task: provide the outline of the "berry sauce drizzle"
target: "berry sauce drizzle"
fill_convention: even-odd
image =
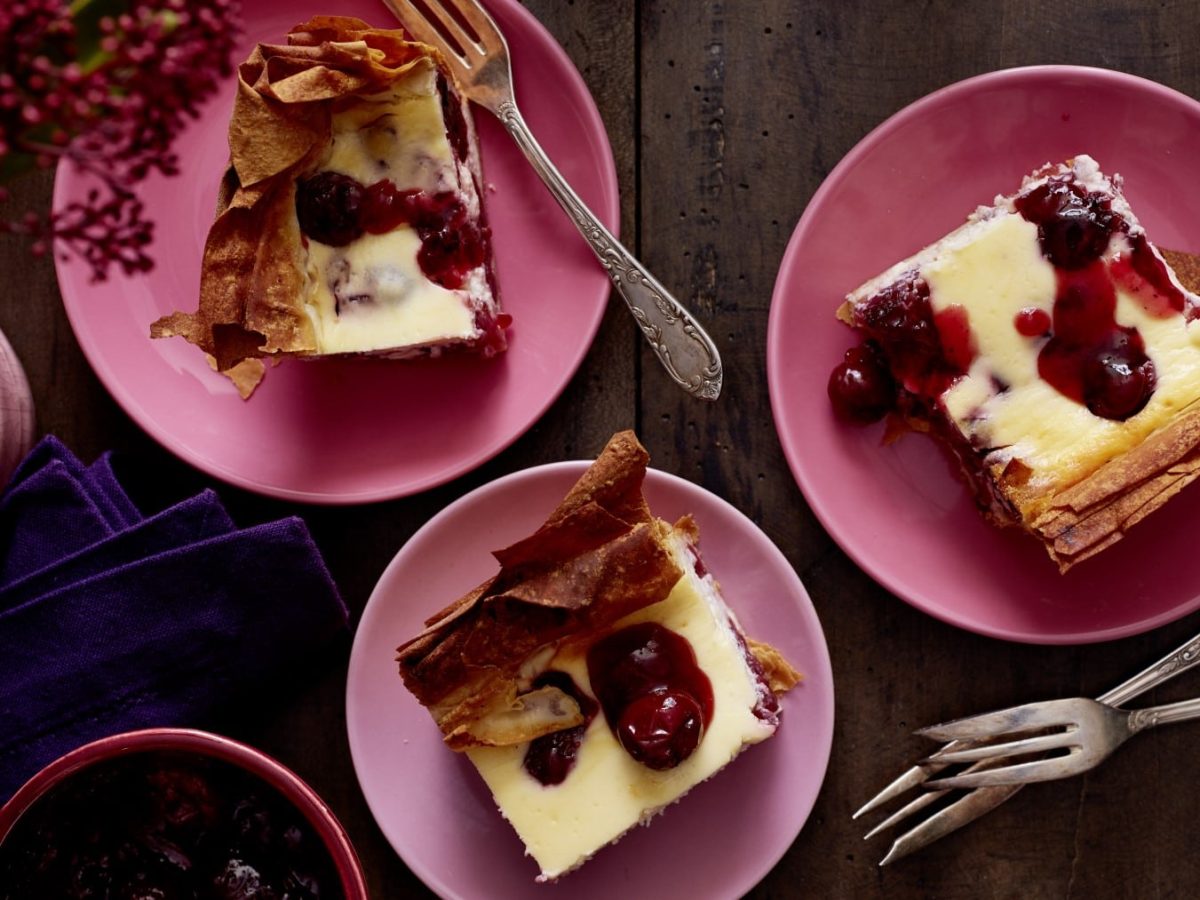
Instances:
[[[1175,312],[1165,270],[1160,273],[1143,235],[1132,241],[1133,250],[1113,274],[1102,258],[1115,231],[1128,231],[1127,222],[1111,209],[1108,197],[1087,193],[1070,178],[1050,179],[1015,200],[1016,210],[1037,227],[1042,253],[1056,266],[1057,284],[1050,337],[1038,354],[1038,375],[1065,396],[1083,404],[1096,416],[1119,421],[1137,414],[1148,402],[1156,384],[1156,374],[1137,329],[1119,325],[1115,319],[1117,300],[1114,278],[1138,285],[1136,293],[1149,310]],[[1178,296],[1178,311],[1183,309],[1183,296]]]
[[[1099,417],[1122,422],[1141,411],[1152,397],[1158,378],[1138,330],[1116,323],[1117,287],[1137,301],[1152,316],[1164,318],[1181,313],[1191,320],[1200,313],[1187,306],[1184,292],[1172,281],[1168,269],[1141,232],[1133,233],[1124,217],[1112,209],[1110,195],[1088,191],[1071,174],[1046,180],[1013,200],[1021,217],[1037,226],[1040,251],[1055,268],[1057,283],[1053,312],[1030,306],[1017,312],[1012,325],[1023,337],[1045,341],[1038,353],[1038,375],[1065,396],[1083,405]],[[831,375],[828,390],[835,414],[849,422],[873,422],[915,400],[935,399],[969,368],[976,354],[965,310],[955,306],[933,313],[927,284],[915,273],[879,291],[856,311],[856,325],[868,338],[860,347],[850,349]],[[1113,235],[1120,235],[1130,248],[1105,261]]]
[[[421,238],[418,260],[424,274],[432,281],[448,289],[462,288],[468,274],[485,262],[488,233],[472,220],[458,193],[450,191],[432,193],[415,190],[400,190],[387,178],[367,186],[348,176],[331,172],[323,172],[298,182],[296,198],[297,215],[302,233],[313,240],[335,247],[345,246],[365,233],[378,234],[389,232],[402,225],[411,225]]]
[[[630,757],[654,770],[675,768],[695,751],[711,718],[715,704],[710,680],[697,664],[694,652],[688,640],[655,622],[644,622],[621,629],[591,646],[587,660],[589,677],[610,728]]]
[[[598,711],[598,705],[579,688],[568,674],[558,671],[548,671],[537,677],[532,684],[534,688],[549,686],[557,687],[577,702],[585,720],[579,725],[541,736],[531,741],[522,764],[528,773],[544,786],[561,784],[574,766],[584,733]]]

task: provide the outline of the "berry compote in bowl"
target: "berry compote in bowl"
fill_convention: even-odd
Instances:
[[[357,856],[343,828],[320,797],[294,773],[259,750],[227,738],[195,729],[157,728],[106,737],[67,753],[33,776],[0,810],[0,884],[10,897],[229,898],[233,900],[367,900],[365,881]]]

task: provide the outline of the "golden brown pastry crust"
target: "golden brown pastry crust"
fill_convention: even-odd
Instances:
[[[152,323],[151,337],[181,336],[208,353],[224,373],[248,358],[310,354],[316,350],[315,334],[300,302],[304,280],[301,239],[294,210],[296,178],[315,165],[329,144],[333,105],[353,95],[379,93],[417,65],[439,61],[436,49],[407,39],[404,31],[375,29],[355,17],[318,16],[292,29],[286,45],[260,44],[238,70],[238,88],[230,128],[230,169],[221,188],[216,219],[208,235],[203,258],[199,308],[195,313],[176,312]],[[244,395],[254,388],[244,367],[237,383]]]

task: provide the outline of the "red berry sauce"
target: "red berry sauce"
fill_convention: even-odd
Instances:
[[[1039,337],[1048,335],[1052,325],[1051,315],[1044,310],[1036,307],[1027,307],[1020,310],[1014,318],[1014,328],[1024,337]]]
[[[1120,265],[1113,274],[1102,258],[1114,231],[1129,229],[1121,216],[1111,210],[1108,198],[1086,192],[1070,176],[1048,180],[1015,200],[1015,206],[1025,219],[1037,225],[1042,252],[1056,267],[1057,281],[1051,336],[1038,354],[1038,374],[1062,394],[1085,405],[1095,416],[1122,421],[1142,410],[1155,389],[1156,374],[1137,329],[1118,325],[1115,319],[1117,299],[1114,276],[1128,284],[1140,282],[1139,296],[1149,296],[1153,304],[1171,314],[1172,297],[1162,287],[1172,288],[1141,234],[1134,240],[1127,269]],[[1183,296],[1178,296],[1179,311],[1183,308]]]
[[[1038,355],[1038,374],[1062,394],[1086,406],[1095,415],[1120,422],[1142,411],[1155,390],[1156,372],[1138,330],[1116,323],[1116,286],[1138,299],[1149,314],[1162,317],[1183,313],[1190,319],[1200,314],[1186,305],[1184,293],[1173,283],[1164,264],[1141,233],[1131,234],[1127,220],[1111,208],[1111,198],[1103,192],[1089,192],[1069,174],[1045,181],[1013,200],[1017,212],[1037,227],[1040,251],[1056,269],[1057,287],[1052,314],[1033,306],[1019,310],[1012,325],[1024,337],[1046,339]],[[918,408],[927,400],[937,398],[968,369],[976,354],[965,310],[954,306],[933,314],[928,286],[915,272],[875,294],[855,312],[857,327],[869,337],[865,345],[851,350],[831,375],[828,391],[836,414],[849,421],[870,423],[894,408]],[[1131,249],[1107,262],[1103,259],[1114,234],[1123,234]],[[900,383],[893,388],[889,375]]]
[[[1059,178],[1051,178],[1015,199],[1014,207],[1026,220],[1038,226],[1039,243],[1046,258],[1059,270],[1072,270],[1081,268],[1100,258],[1106,249],[1113,231],[1127,227],[1122,217],[1111,210],[1109,197],[1098,193],[1089,193],[1074,181],[1073,174]]]
[[[353,178],[332,172],[324,172],[298,182],[296,208],[302,233],[308,237],[331,246],[344,246],[364,233],[382,234],[407,223],[416,230],[422,242],[418,258],[422,271],[432,281],[448,289],[461,288],[469,272],[485,263],[490,232],[471,219],[458,193],[447,191],[434,194],[413,190],[400,191],[390,180],[385,179],[366,187]]]
[[[1129,238],[1132,248],[1128,254],[1122,254],[1111,261],[1110,270],[1118,285],[1138,300],[1150,315],[1165,319],[1174,313],[1185,313],[1186,306],[1184,294],[1170,279],[1166,265],[1152,250],[1143,233]],[[1186,310],[1189,321],[1197,316],[1197,310]]]
[[[530,742],[523,763],[525,770],[543,785],[547,786],[561,784],[574,766],[584,733],[598,711],[597,703],[585,694],[566,673],[558,671],[548,671],[539,676],[532,685],[536,688],[550,685],[558,688],[577,701],[585,720],[579,725],[541,736]]]
[[[687,639],[657,623],[647,622],[630,626],[605,637],[590,648],[587,661],[589,677],[607,721],[622,747],[637,761],[656,771],[678,766],[695,751],[712,716],[714,703],[711,681],[698,666],[693,649]]]

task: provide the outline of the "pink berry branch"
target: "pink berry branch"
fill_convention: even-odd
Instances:
[[[12,0],[0,4],[0,232],[27,236],[33,254],[44,254],[54,248],[85,260],[95,281],[105,279],[112,264],[128,274],[150,270],[154,263],[148,253],[154,229],[132,187],[152,172],[173,176],[179,170],[171,142],[230,71],[230,54],[239,32],[237,0]],[[2,184],[31,170],[51,168],[64,158],[95,178],[100,186],[55,212],[14,214],[5,208],[12,198]]]

